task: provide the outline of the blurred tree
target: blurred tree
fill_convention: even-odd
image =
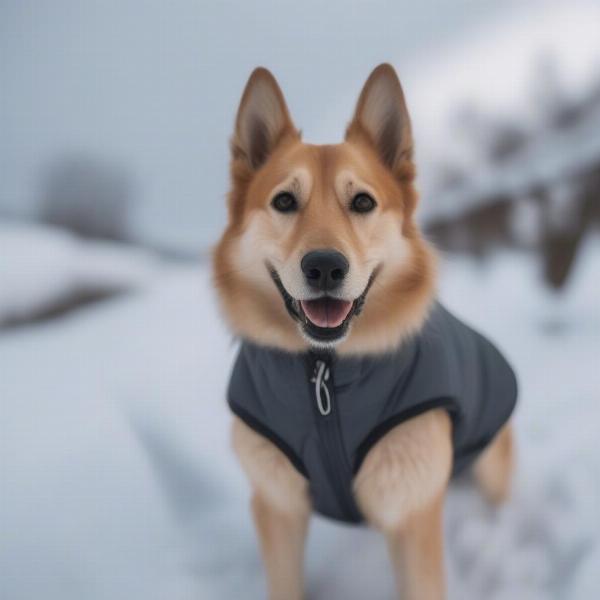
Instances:
[[[553,289],[560,289],[566,284],[578,256],[578,251],[582,242],[589,230],[600,225],[600,163],[597,168],[582,179],[569,202],[569,218],[559,221],[548,218],[551,214],[549,210],[544,211],[546,225],[540,246],[543,258],[545,279]]]
[[[533,100],[541,118],[538,128],[529,130],[515,117],[513,124],[506,118],[489,117],[475,107],[467,106],[457,112],[455,122],[460,134],[470,143],[470,157],[485,156],[485,161],[476,166],[473,176],[465,166],[449,162],[438,166],[436,194],[452,205],[450,210],[431,215],[426,224],[426,230],[436,244],[451,252],[464,252],[481,260],[501,246],[536,252],[540,257],[545,283],[556,292],[566,286],[577,260],[582,242],[591,229],[600,226],[600,155],[597,151],[597,144],[589,144],[600,136],[600,77],[594,79],[590,87],[578,96],[565,92],[552,57],[546,57],[538,66]],[[565,150],[564,139],[570,139],[572,145]],[[519,223],[524,217],[528,223]],[[518,210],[524,205],[528,210]]]
[[[534,71],[532,98],[544,123],[553,128],[560,129],[571,127],[584,118],[589,108],[587,101],[588,97],[579,97],[573,96],[561,78],[556,57],[550,54],[541,56]]]
[[[459,110],[454,117],[454,127],[477,149],[478,153],[482,154],[491,162],[500,162],[520,151],[529,139],[529,134],[525,127],[513,119],[496,117],[484,113],[474,106],[466,105]]]

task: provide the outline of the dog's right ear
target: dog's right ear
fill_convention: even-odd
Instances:
[[[300,137],[291,119],[282,93],[273,75],[266,68],[258,67],[252,73],[245,87],[237,114],[234,134],[231,144],[232,155],[234,159],[244,158],[252,171],[257,170],[266,160],[281,140],[287,136]]]

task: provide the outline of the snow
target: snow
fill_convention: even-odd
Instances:
[[[542,4],[522,5],[520,10],[506,12],[503,17],[489,22],[470,35],[450,42],[444,47],[435,47],[426,55],[422,55],[401,74],[414,121],[419,165],[424,165],[425,172],[432,162],[462,153],[461,138],[463,134],[456,122],[456,111],[466,106],[475,107],[479,112],[506,117],[527,129],[540,127],[547,90],[543,82],[544,69],[550,66],[555,70],[560,88],[569,94],[568,99],[577,99],[588,93],[598,71],[600,46],[595,27],[600,18],[600,7],[597,2],[583,0],[575,2],[553,1]],[[467,157],[468,165],[478,158],[475,153]]]
[[[570,287],[564,298],[550,297],[537,284],[538,276],[535,263],[518,255],[502,257],[478,270],[463,264],[448,265],[443,280],[442,295],[451,309],[486,332],[501,345],[517,367],[520,383],[520,401],[516,418],[519,466],[513,501],[496,514],[485,510],[471,493],[463,490],[451,495],[448,504],[449,521],[456,520],[450,532],[450,551],[457,557],[454,565],[465,565],[460,571],[460,584],[465,586],[464,598],[587,598],[600,582],[600,572],[589,563],[597,553],[600,534],[599,504],[600,500],[600,450],[597,438],[599,374],[600,319],[598,286],[600,239],[589,237]]]
[[[61,303],[85,293],[110,293],[133,290],[145,284],[159,274],[162,268],[161,261],[147,252],[137,251],[124,245],[105,241],[88,241],[84,243],[74,235],[57,228],[26,223],[0,222],[0,324],[37,315]]]
[[[236,346],[219,319],[206,266],[172,265],[137,269],[146,262],[137,251],[103,254],[101,273],[122,276],[125,263],[138,265],[129,272],[138,292],[88,307],[56,320],[0,331],[0,595],[7,600],[38,598],[73,600],[265,598],[264,584],[247,504],[249,491],[230,450],[224,389]],[[598,284],[600,273],[600,239],[589,236],[569,287],[563,296],[553,297],[542,289],[535,259],[523,255],[501,254],[482,266],[465,259],[447,259],[442,268],[441,297],[453,311],[488,333],[507,352],[519,373],[521,396],[516,418],[519,460],[514,499],[496,512],[487,506],[466,481],[456,483],[448,495],[446,515],[447,549],[451,598],[526,599],[594,598],[600,583],[600,445],[597,438],[600,390]],[[311,525],[307,551],[307,582],[311,599],[392,598],[392,579],[382,538],[373,530],[340,526],[315,517]],[[41,272],[57,274],[56,288],[72,285],[75,263],[84,277],[96,278],[98,262],[81,259],[98,247],[66,242],[52,267]],[[23,292],[32,272],[10,266],[11,280],[5,279],[6,263],[0,275],[3,302],[47,297],[47,284]],[[46,233],[14,230],[13,243],[21,237],[31,256],[45,256],[48,240]]]

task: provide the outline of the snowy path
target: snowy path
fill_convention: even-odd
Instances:
[[[6,600],[81,600],[163,600],[264,598],[263,583],[246,503],[248,491],[227,444],[228,415],[222,395],[235,348],[215,313],[206,268],[170,268],[149,284],[144,292],[93,307],[55,321],[0,333],[0,596]],[[588,599],[596,596],[600,583],[600,445],[597,434],[600,417],[600,320],[598,300],[600,241],[591,239],[567,297],[555,302],[539,290],[534,265],[522,257],[505,256],[481,269],[459,260],[443,268],[442,299],[460,315],[489,333],[511,357],[520,375],[521,401],[517,416],[520,463],[513,502],[494,514],[465,483],[453,487],[447,502],[446,524],[452,599]],[[382,539],[367,529],[340,527],[316,518],[311,528],[308,551],[309,598],[316,599],[392,598],[392,582]]]

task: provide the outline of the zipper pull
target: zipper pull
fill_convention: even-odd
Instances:
[[[330,393],[326,383],[329,379],[330,375],[330,371],[327,363],[321,360],[316,360],[315,365],[314,374],[310,381],[315,383],[315,394],[317,406],[319,411],[322,416],[326,416],[330,414],[332,409]]]

